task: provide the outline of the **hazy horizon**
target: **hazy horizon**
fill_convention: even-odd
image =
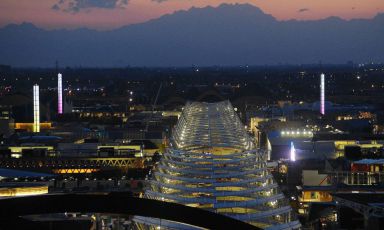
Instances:
[[[381,12],[384,12],[384,1],[378,0],[354,1],[346,0],[330,1],[332,0],[314,1],[292,0],[288,2],[284,2],[277,0],[262,1],[258,0],[192,0],[188,1],[170,0],[57,0],[41,0],[37,1],[21,0],[17,1],[11,0],[4,0],[0,2],[0,27],[14,23],[19,24],[23,22],[28,22],[33,24],[40,28],[48,29],[75,28],[90,28],[100,30],[108,30],[118,28],[122,26],[140,23],[182,10],[188,10],[193,7],[201,8],[209,6],[216,7],[224,3],[229,3],[233,4],[238,3],[242,4],[247,3],[257,7],[281,21],[294,19],[299,20],[316,20],[336,16],[347,20],[359,18],[371,18]]]
[[[57,60],[64,66],[107,67],[143,66],[151,67],[226,66],[253,65],[257,66],[272,65],[293,65],[322,63],[327,64],[343,64],[349,61],[356,63],[384,63],[384,46],[382,42],[384,38],[384,14],[378,14],[370,19],[364,19],[344,20],[337,17],[331,17],[319,20],[295,20],[281,21],[250,4],[238,4],[232,5],[222,4],[217,7],[193,8],[187,11],[179,11],[144,23],[125,26],[120,28],[106,31],[100,31],[88,29],[71,30],[65,29],[48,30],[37,27],[32,24],[11,25],[0,29],[0,49],[2,53],[0,57],[0,63],[20,67],[50,67]]]
[[[180,13],[187,12],[194,9],[215,8],[219,7],[223,5],[251,5],[261,10],[260,8],[254,5],[250,4],[229,4],[223,3],[216,7],[209,6],[203,7],[191,7],[185,10],[177,10],[171,13],[165,14],[155,18],[151,18],[145,21],[141,22],[132,23],[119,26],[115,28],[102,29],[92,28],[85,26],[76,27],[72,28],[45,28],[47,27],[37,25],[30,21],[25,21],[13,23],[13,22],[0,26],[0,29],[15,25],[17,26],[21,26],[24,24],[28,24],[32,25],[37,28],[48,31],[61,30],[79,30],[83,29],[104,32],[111,31],[120,29],[125,27],[130,26],[138,25],[157,20],[171,15]],[[334,15],[330,15],[322,18],[316,19],[279,19],[270,14],[268,14],[277,20],[275,21],[284,22],[294,21],[303,22],[309,22],[325,20],[335,18],[345,21],[364,20],[368,20],[373,19],[376,17],[384,14],[384,11],[381,11],[369,17],[344,18],[339,16]],[[268,13],[262,11],[266,14]]]

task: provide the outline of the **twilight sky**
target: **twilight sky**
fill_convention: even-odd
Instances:
[[[380,12],[384,12],[384,0],[247,0],[141,0],[0,0],[0,27],[12,23],[31,22],[39,27],[51,29],[58,28],[74,28],[85,27],[103,30],[107,29],[111,29],[125,25],[142,22],[179,10],[186,10],[192,7],[216,6],[222,3],[249,3],[261,8],[264,12],[272,15],[279,20],[297,19],[306,20],[325,18],[331,16],[338,16],[345,19],[360,18],[371,18]]]

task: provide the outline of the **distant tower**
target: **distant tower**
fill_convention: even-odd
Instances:
[[[62,91],[62,74],[60,73],[58,73],[58,114],[62,114],[63,112],[63,108]]]
[[[325,76],[322,72],[321,76],[320,85],[320,113],[323,115],[325,115]]]
[[[296,152],[293,142],[291,142],[290,153],[290,159],[291,161],[295,161],[296,159]]]
[[[39,85],[35,84],[33,87],[33,105],[34,119],[33,128],[33,132],[40,132],[40,114],[39,97]]]

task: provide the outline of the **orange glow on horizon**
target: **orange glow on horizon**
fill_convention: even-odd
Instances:
[[[292,19],[305,20],[313,20],[326,18],[332,16],[340,17],[345,19],[360,18],[373,18],[377,13],[384,12],[384,1],[380,0],[367,0],[363,1],[349,0],[325,0],[321,1],[313,0],[292,0],[288,1],[274,0],[247,0],[195,0],[191,1],[169,0],[160,3],[150,0],[130,0],[128,4],[125,8],[113,9],[100,9],[92,8],[86,9],[77,13],[71,13],[52,10],[51,7],[59,0],[41,0],[37,1],[23,0],[2,0],[0,3],[0,27],[12,23],[30,22],[40,27],[51,29],[58,28],[78,28],[85,27],[103,30],[111,29],[131,24],[140,23],[157,18],[165,14],[169,14],[179,10],[186,10],[195,7],[217,6],[223,3],[248,3],[258,7],[266,13],[270,14],[279,20],[288,20]]]

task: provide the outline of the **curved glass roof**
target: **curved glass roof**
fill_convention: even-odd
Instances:
[[[187,103],[177,124],[174,128],[172,135],[171,146],[163,156],[153,175],[153,179],[150,183],[150,188],[145,192],[146,197],[171,202],[175,202],[194,207],[202,208],[226,215],[252,224],[258,227],[269,229],[296,229],[301,227],[300,223],[293,217],[291,208],[284,196],[279,190],[266,166],[266,152],[255,148],[254,141],[248,134],[229,101],[224,101],[217,103],[207,103],[193,102]]]
[[[178,122],[173,131],[173,140],[176,148],[185,150],[206,148],[213,147],[222,147],[231,149],[248,150],[254,148],[254,142],[246,132],[244,127],[229,101],[218,102],[220,103],[189,102],[185,106]]]

